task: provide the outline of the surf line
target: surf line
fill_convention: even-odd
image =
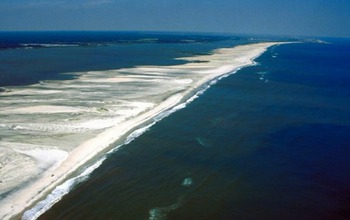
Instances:
[[[206,70],[202,68],[199,72],[203,75],[198,81],[183,92],[171,96],[161,103],[150,110],[123,123],[117,125],[104,131],[95,137],[81,144],[70,153],[68,157],[55,171],[54,180],[51,176],[45,175],[29,187],[19,191],[12,197],[7,199],[6,205],[0,208],[0,215],[4,214],[2,219],[8,219],[19,214],[29,207],[36,203],[46,196],[50,194],[54,188],[66,180],[73,173],[84,165],[85,165],[98,154],[109,148],[117,141],[122,139],[128,133],[132,133],[135,128],[148,123],[160,120],[178,110],[187,107],[185,106],[200,95],[214,83],[223,77],[233,73],[242,68],[254,64],[253,60],[264,52],[268,47],[281,43],[275,42],[270,43],[262,43],[249,45],[239,46],[233,48],[218,50],[218,56],[216,60],[212,57],[216,68]],[[32,210],[31,214],[26,214],[22,217],[28,216],[28,219],[35,219],[40,216],[39,212],[44,212]],[[87,177],[90,173],[85,170],[82,174]],[[224,53],[232,53],[236,56],[228,56]],[[57,202],[61,198],[56,198],[51,201]],[[234,64],[230,64],[230,59],[234,59]],[[221,60],[229,61],[229,65]],[[102,165],[103,159],[98,166]],[[190,97],[185,101],[185,97]],[[95,169],[90,168],[91,172]],[[79,178],[83,180],[86,178]]]

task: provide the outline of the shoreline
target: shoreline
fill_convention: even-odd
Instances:
[[[245,67],[254,64],[254,60],[266,51],[268,47],[281,44],[281,42],[273,42],[271,43],[261,43],[237,46],[233,48],[217,49],[212,55],[196,56],[182,59],[189,61],[194,61],[203,60],[209,62],[197,63],[188,63],[183,65],[163,67],[173,70],[182,70],[194,69],[196,75],[192,81],[179,81],[188,86],[183,89],[179,89],[164,100],[156,105],[125,120],[105,129],[94,137],[85,141],[72,150],[66,158],[53,170],[50,169],[37,179],[21,189],[0,200],[0,215],[1,219],[19,218],[24,211],[31,207],[44,198],[57,186],[63,182],[78,169],[90,161],[98,155],[110,149],[112,145],[119,141],[123,142],[127,134],[135,130],[140,126],[144,124],[149,124],[154,118],[162,113],[175,107],[180,104],[185,102],[197,92],[199,88],[207,83]],[[138,67],[147,71],[155,67],[145,66],[147,67]]]

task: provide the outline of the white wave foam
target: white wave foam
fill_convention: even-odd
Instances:
[[[73,188],[77,184],[87,179],[92,171],[101,165],[106,158],[106,155],[103,158],[87,169],[81,174],[75,177],[68,180],[59,186],[54,189],[44,200],[38,203],[31,209],[25,212],[22,219],[36,219],[43,213],[50,208],[56,203]],[[200,88],[194,95],[189,98],[184,102],[177,105],[169,110],[165,111],[154,118],[154,121],[148,125],[133,132],[128,136],[124,143],[124,144],[116,146],[113,150],[107,153],[113,152],[121,146],[129,143],[134,140],[141,135],[151,127],[159,121],[177,111],[186,107],[186,106],[197,98],[213,85],[223,78],[228,76],[237,71],[235,71],[216,78],[207,83]],[[150,219],[160,219],[166,216],[167,212],[176,209],[181,205],[181,201],[179,201],[172,205],[166,207],[156,208],[150,210]],[[157,68],[153,70],[151,67],[144,67],[145,71],[144,72],[141,67],[137,68],[137,74],[140,70],[143,74],[162,75],[166,72],[170,74],[179,70],[174,69],[164,68],[164,70]],[[136,70],[136,68],[132,69],[128,69],[128,73],[131,74]],[[30,89],[31,94],[37,92]],[[49,93],[57,92],[57,90],[54,90]],[[28,92],[22,90],[21,93]],[[90,97],[90,95],[96,93],[88,93]],[[95,98],[100,96],[92,96]],[[185,183],[188,184],[189,180]],[[76,96],[80,98],[80,96]]]
[[[151,127],[156,123],[154,122],[142,128],[136,130],[129,135],[126,140],[124,144],[125,145],[129,144],[131,142],[140,136],[147,131]]]
[[[187,187],[191,185],[192,185],[193,181],[192,178],[185,178],[182,183],[182,186],[186,186]]]
[[[122,146],[126,145],[130,143],[137,138],[150,129],[156,122],[152,122],[152,123],[136,130],[129,135],[127,137],[123,144],[118,145],[108,152],[106,153],[109,154],[116,152],[121,146]]]
[[[105,156],[91,166],[84,170],[84,172],[77,176],[66,181],[62,184],[58,186],[43,200],[38,203],[31,209],[25,212],[23,216],[22,215],[22,220],[34,220],[51,208],[51,207],[62,199],[64,195],[68,194],[72,190],[74,186],[88,179],[89,175],[96,169],[101,166],[103,162],[107,157]],[[108,152],[107,154],[113,153],[122,146],[128,144],[140,136],[157,122],[154,122],[142,128],[136,130],[129,135],[124,143],[115,147],[115,148]]]
[[[103,158],[87,169],[81,174],[76,177],[70,179],[65,182],[61,185],[56,187],[44,200],[38,203],[31,209],[25,212],[21,220],[35,220],[41,215],[49,209],[56,203],[61,200],[64,195],[68,194],[71,189],[76,185],[86,180],[93,171],[99,167],[106,158],[106,155]],[[207,90],[211,85],[215,83],[220,79],[224,78],[224,76],[210,82],[207,86],[200,90],[187,100],[185,102],[178,105],[167,111],[166,111],[154,118],[154,122],[153,122],[146,126],[136,130],[128,136],[123,144],[117,146],[107,153],[108,154],[112,153],[116,151],[122,146],[128,144],[140,136],[148,130],[159,121],[163,119],[173,113],[179,110],[184,108]],[[157,220],[164,219],[167,213],[168,212],[177,209],[181,204],[181,200],[176,203],[166,207],[156,208],[150,210],[150,220]],[[192,178],[186,178],[183,183],[183,185],[187,186],[192,184]]]
[[[167,214],[171,211],[173,211],[177,209],[181,206],[183,198],[180,196],[177,200],[177,202],[169,206],[164,207],[160,207],[154,208],[149,211],[149,220],[161,220],[166,219]]]
[[[107,157],[104,157],[98,161],[91,166],[86,169],[79,175],[66,181],[62,184],[58,186],[43,200],[38,203],[32,208],[24,213],[22,217],[22,220],[34,220],[51,208],[52,206],[62,199],[64,195],[68,194],[73,187],[82,182],[86,180],[94,170],[98,168],[103,162],[106,158]]]
[[[206,91],[213,85],[215,84],[222,79],[228,77],[228,76],[237,72],[237,70],[236,70],[223,75],[219,77],[215,78],[200,88],[194,95],[189,98],[184,102],[179,104],[171,109],[163,112],[158,115],[154,118],[155,121],[159,121],[175,112],[184,108],[196,99]]]

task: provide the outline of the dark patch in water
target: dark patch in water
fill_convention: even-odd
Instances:
[[[350,155],[350,126],[346,126],[331,124],[309,124],[291,127],[277,131],[268,138],[268,146],[264,153],[269,154],[271,159],[280,166],[275,168],[277,169],[294,171],[289,175],[294,176],[294,185],[308,185],[313,188],[308,191],[319,192],[314,195],[305,196],[305,200],[315,200],[314,205],[320,208],[325,208],[319,211],[324,213],[317,219],[349,219],[350,215],[350,175],[350,165],[349,161]],[[306,202],[301,201],[302,205],[304,202],[308,207],[313,205]]]

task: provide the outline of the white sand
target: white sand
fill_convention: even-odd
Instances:
[[[34,106],[19,108],[11,108],[5,109],[2,111],[0,113],[13,114],[39,114],[62,113],[74,113],[88,111],[88,109],[74,107],[64,106],[55,106],[37,105],[39,106]]]
[[[61,150],[57,149],[53,149],[49,146],[36,145],[17,143],[2,142],[1,145],[0,155],[1,163],[3,163],[8,159],[14,160],[17,162],[12,164],[20,165],[20,167],[12,165],[8,163],[1,169],[5,169],[6,175],[2,176],[0,187],[0,191],[5,191],[13,185],[19,184],[34,178],[43,171],[47,172],[54,169],[58,167],[60,163],[68,156],[68,152]],[[2,154],[4,152],[9,151],[9,149],[14,149],[10,153],[11,157],[9,154]],[[12,175],[19,172],[23,175],[22,176]]]
[[[267,47],[280,43],[260,43],[217,50],[211,55],[199,56],[181,59],[192,61],[202,61],[200,62],[192,62],[182,65],[162,67],[154,66],[143,66],[134,68],[111,71],[106,71],[105,74],[109,75],[104,78],[97,72],[91,72],[87,73],[88,76],[81,75],[80,83],[86,81],[104,83],[113,83],[119,86],[110,87],[124,92],[123,101],[130,99],[132,103],[140,103],[139,107],[130,114],[126,110],[123,120],[116,120],[114,125],[102,131],[95,136],[89,139],[77,146],[74,146],[65,160],[64,151],[56,155],[57,151],[52,151],[48,154],[42,150],[36,150],[18,151],[37,160],[37,166],[45,170],[36,179],[17,191],[12,193],[8,196],[0,201],[0,219],[18,218],[21,213],[43,198],[56,186],[61,183],[71,174],[98,154],[109,149],[111,145],[138,126],[146,122],[150,122],[152,118],[184,101],[199,87],[205,83],[223,75],[236,70],[245,66],[253,64],[253,59],[265,51]],[[117,74],[126,72],[134,74],[138,74],[142,73],[143,80],[138,82],[149,85],[156,85],[154,89],[152,86],[147,86],[148,90],[144,91],[144,87],[132,87],[131,91],[127,93],[126,87],[122,87],[121,83],[134,81],[135,77],[115,77],[114,74]],[[35,112],[50,111],[51,113],[60,112],[69,112],[80,111],[81,109],[73,107],[64,108],[60,107],[55,108],[48,106],[43,108],[29,107],[18,108],[18,112],[24,111]],[[101,127],[96,120],[89,120],[90,127]],[[102,92],[91,92],[90,98],[96,97],[97,101],[102,93]],[[138,101],[145,95],[154,101],[148,100],[144,103]],[[177,73],[189,73],[182,78],[175,77]],[[146,82],[153,78],[154,79],[162,80],[162,83],[152,82]],[[28,90],[25,92],[36,93],[36,91]],[[49,89],[45,94],[50,93]],[[24,91],[13,93],[23,93]],[[139,88],[141,92],[137,92]]]
[[[37,167],[40,169],[48,172],[57,168],[62,161],[68,156],[68,153],[64,151],[60,150],[50,149],[33,149],[31,150],[17,150],[18,152],[33,158],[37,163]]]

